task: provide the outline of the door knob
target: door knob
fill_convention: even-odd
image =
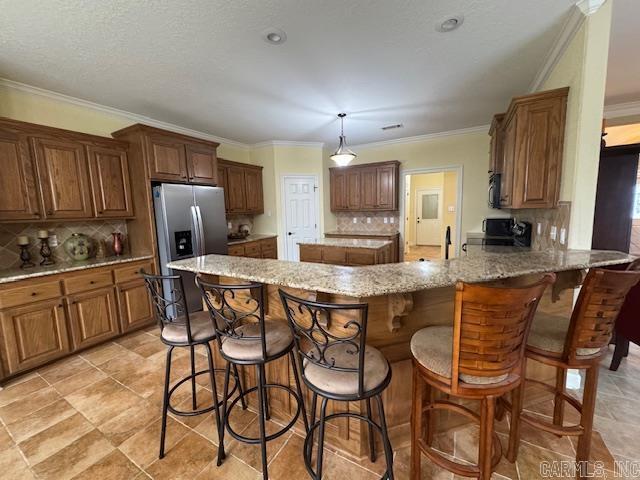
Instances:
[[[293,232],[288,232],[289,237],[290,236],[293,235]]]

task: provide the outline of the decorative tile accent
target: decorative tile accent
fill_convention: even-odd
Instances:
[[[33,262],[37,264],[41,258],[39,254],[40,242],[37,237],[38,230],[47,229],[51,235],[57,235],[58,246],[52,248],[53,258],[56,262],[69,260],[62,245],[66,239],[70,237],[72,233],[83,233],[89,236],[96,242],[103,241],[105,246],[105,256],[113,255],[112,244],[112,232],[120,232],[124,239],[124,253],[128,253],[127,230],[126,220],[107,220],[105,221],[78,222],[17,224],[0,224],[0,269],[12,269],[20,266],[19,249],[17,245],[17,236],[27,235],[31,239],[30,251]]]
[[[375,212],[363,213],[359,212],[355,213],[340,212],[336,213],[337,227],[337,231],[347,233],[353,232],[390,233],[390,234],[399,232],[399,224],[400,218],[397,212]],[[384,224],[384,218],[387,218],[388,223]],[[369,217],[371,219],[371,223],[366,222]],[[356,223],[353,223],[353,218],[357,219]],[[389,219],[394,219],[392,224]]]
[[[566,239],[564,245],[560,243],[560,233],[562,228],[566,229],[566,238],[568,240],[571,209],[571,202],[559,202],[558,208],[552,209],[515,209],[510,211],[517,220],[530,222],[532,225],[532,249],[538,251],[553,249],[560,250],[567,250],[567,243]],[[552,226],[557,226],[556,240],[552,240],[550,235]],[[537,223],[541,223],[542,228],[540,236],[537,233]]]

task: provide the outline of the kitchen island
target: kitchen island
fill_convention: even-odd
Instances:
[[[375,265],[393,262],[391,252],[392,242],[388,240],[367,239],[327,238],[305,241],[298,241],[301,262],[310,262],[349,266]]]
[[[489,282],[498,285],[516,285],[530,282],[547,272],[557,272],[558,280],[541,301],[539,308],[550,313],[568,314],[572,305],[573,289],[581,284],[585,269],[632,262],[634,257],[619,252],[578,250],[533,252],[527,249],[507,248],[503,247],[484,251],[474,256],[439,261],[398,263],[356,267],[350,267],[313,263],[253,259],[211,255],[169,263],[170,268],[195,272],[210,280],[225,283],[259,282],[267,284],[266,309],[271,318],[286,321],[278,295],[279,287],[301,297],[336,303],[365,302],[369,304],[367,342],[382,351],[391,364],[393,373],[391,385],[383,394],[390,437],[395,449],[410,441],[411,363],[410,338],[417,330],[430,325],[452,325],[453,319],[455,285],[458,280],[472,283]],[[368,453],[367,426],[351,419],[343,419],[327,426],[327,441],[344,453],[363,460]],[[292,373],[285,359],[273,363],[268,370],[269,381],[287,384],[292,383]],[[287,396],[278,392],[269,398],[276,417],[287,418],[295,407]],[[360,412],[361,404],[332,402],[330,410]],[[547,379],[548,370],[531,370],[527,375]],[[255,385],[252,371],[246,369],[243,374],[248,385]],[[331,329],[339,329],[344,323],[344,319],[332,319]]]

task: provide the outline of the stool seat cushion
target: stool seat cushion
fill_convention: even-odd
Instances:
[[[337,395],[358,395],[358,372],[345,372],[323,367],[305,359],[303,363],[303,375],[310,384],[320,390]],[[366,346],[365,349],[363,375],[363,384],[364,392],[370,391],[380,386],[387,377],[389,370],[389,363],[381,352],[374,347]],[[354,346],[346,344],[336,344],[329,347],[325,352],[325,358],[329,361],[335,360],[335,365],[342,368],[358,368],[359,356]]]
[[[236,360],[249,361],[255,360],[258,361],[262,359],[262,344],[260,338],[244,338],[222,337],[222,351],[226,357]],[[286,322],[273,320],[265,320],[266,353],[269,357],[274,356],[282,352],[292,345],[293,339],[290,328]],[[261,332],[259,323],[248,323],[235,329],[236,335],[243,335],[246,337],[260,337]]]
[[[215,338],[216,334],[213,322],[208,311],[199,311],[201,312],[190,313],[189,316],[192,339],[193,342],[198,342],[207,341]],[[186,322],[185,317],[179,317],[176,324],[165,324],[161,334],[163,340],[169,343],[183,344],[188,342]]]
[[[527,342],[527,346],[557,354],[563,354],[570,321],[570,319],[562,316],[546,314],[542,312],[538,312],[535,316],[532,325]],[[577,356],[593,355],[599,352],[600,348],[578,348],[576,352]]]
[[[433,326],[424,328],[416,332],[413,336],[410,343],[412,355],[423,367],[440,376],[446,378],[451,378],[453,347],[453,326]],[[470,384],[486,385],[500,382],[508,378],[507,374],[496,376],[479,376],[464,374],[460,374],[458,379],[464,382]]]

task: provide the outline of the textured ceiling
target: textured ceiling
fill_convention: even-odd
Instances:
[[[605,103],[609,105],[629,102],[640,101],[640,0],[615,0],[613,4],[613,13],[607,77],[606,96]]]
[[[146,0],[0,0],[0,76],[167,122],[248,143],[271,140],[336,142],[338,126],[335,113],[349,112],[345,127],[349,144],[355,144],[465,128],[489,123],[492,115],[506,107],[511,96],[525,93],[576,0],[377,0],[236,0],[230,1],[180,0],[162,1]],[[462,28],[445,34],[434,31],[435,21],[454,13],[466,16]],[[288,41],[275,47],[262,41],[261,33],[270,26],[286,30]],[[402,123],[405,128],[382,132],[381,126]]]

